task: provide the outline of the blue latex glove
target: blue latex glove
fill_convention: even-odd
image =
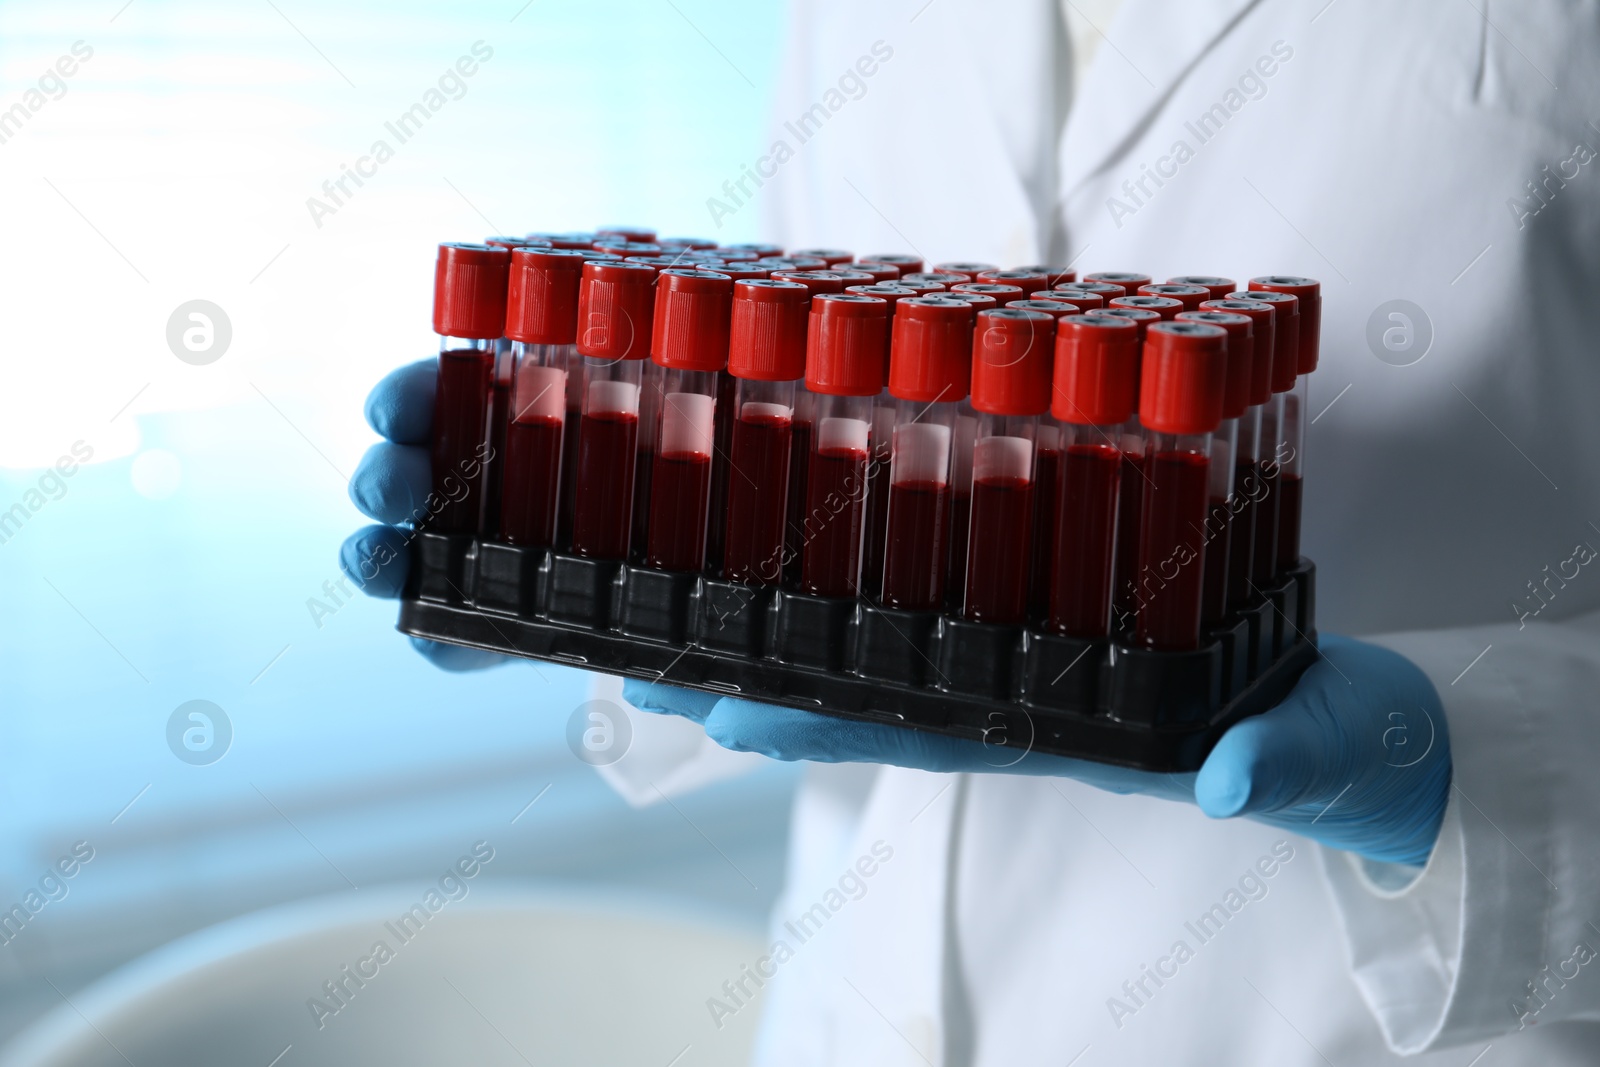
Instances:
[[[364,410],[368,423],[387,440],[372,446],[363,457],[348,487],[351,500],[363,513],[383,524],[364,527],[345,540],[340,550],[340,565],[345,574],[370,596],[397,599],[403,591],[410,560],[410,546],[416,518],[426,513],[431,486],[429,444],[436,386],[436,360],[426,359],[392,371],[370,393]],[[411,637],[412,645],[436,666],[449,671],[477,670],[500,665],[510,658],[494,653]]]
[[[1320,640],[1321,655],[1278,708],[1236,724],[1219,741],[1197,774],[1160,774],[1035,753],[1017,759],[1012,749],[880,724],[858,722],[654,683],[628,681],[623,695],[640,709],[683,715],[702,723],[708,735],[729,749],[759,752],[780,760],[878,763],[939,772],[1007,773],[1070,777],[1116,793],[1140,793],[1193,802],[1213,818],[1245,816],[1377,861],[1421,865],[1431,853],[1445,810],[1452,773],[1445,718],[1435,687],[1417,667],[1398,653],[1348,638],[1329,635]]]
[[[1006,773],[1070,777],[1116,793],[1139,793],[1196,803],[1211,817],[1246,816],[1379,861],[1422,864],[1433,848],[1448,797],[1451,769],[1445,718],[1436,691],[1419,669],[1396,653],[1347,638],[1324,636],[1319,660],[1307,670],[1290,696],[1274,711],[1242,721],[1225,734],[1198,773],[1156,774],[1036,753],[1017,758],[1014,749],[871,723],[862,723],[654,683],[628,681],[623,692],[641,710],[678,714],[703,724],[709,736],[726,747],[790,761],[871,762],[941,772]],[[375,387],[365,404],[367,421],[386,439],[366,452],[349,487],[357,508],[383,525],[367,526],[344,541],[340,567],[370,595],[396,599],[404,588],[414,517],[424,512],[431,487],[428,447],[436,378],[435,360],[426,359],[392,372]],[[417,650],[441,668],[458,671],[497,666],[509,657],[413,638]]]

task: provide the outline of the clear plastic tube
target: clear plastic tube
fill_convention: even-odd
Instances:
[[[1138,603],[1134,633],[1136,644],[1159,651],[1186,651],[1199,647],[1205,550],[1203,530],[1211,487],[1211,434],[1150,433],[1144,468],[1146,477],[1141,512],[1138,578]]]
[[[946,572],[949,565],[953,493],[952,447],[958,417],[956,404],[897,400],[892,435],[881,602],[886,606],[910,610],[935,610],[944,603]]]
[[[820,394],[815,396],[806,489],[806,509],[800,518],[802,566],[800,588],[808,594],[835,597],[854,597],[859,591],[868,461],[870,456],[873,397],[837,396]]]
[[[1300,556],[1304,442],[1304,413],[1307,409],[1307,375],[1300,375],[1293,390],[1280,394],[1282,410],[1278,436],[1278,451],[1275,457],[1278,463],[1280,480],[1279,485],[1278,534],[1275,569],[1280,575],[1296,565]]]
[[[976,439],[978,417],[967,399],[955,405],[956,416],[953,424],[948,561],[947,566],[948,576],[945,586],[947,605],[958,610],[965,587],[971,499],[973,446]]]
[[[1035,432],[1034,521],[1032,533],[1029,590],[1029,616],[1036,620],[1047,619],[1052,585],[1060,469],[1063,442],[1061,425],[1050,417],[1040,418]]]
[[[785,540],[785,524],[791,463],[796,383],[791,381],[737,380],[734,397],[722,570],[724,579],[762,585],[777,585],[781,581]]]
[[[1253,586],[1252,564],[1256,527],[1256,510],[1263,487],[1257,468],[1260,412],[1258,407],[1250,407],[1236,421],[1235,435],[1233,495],[1230,502],[1228,580],[1228,610],[1238,611],[1252,602],[1257,596]]]
[[[1059,423],[1061,446],[1056,498],[1056,516],[1049,619],[1052,630],[1069,636],[1095,640],[1109,635],[1118,542],[1119,503],[1125,479],[1120,427]],[[1139,493],[1141,481],[1132,488]]]
[[[1147,479],[1143,469],[1146,450],[1146,433],[1136,414],[1126,421],[1115,434],[1120,461],[1120,483],[1117,524],[1117,543],[1115,557],[1114,610],[1125,626],[1130,625],[1138,603],[1137,584],[1142,505]]]
[[[721,376],[720,372],[667,369],[661,377],[662,388],[653,455],[645,565],[665,570],[699,571],[705,562],[712,459],[715,441],[716,411]]]
[[[1255,477],[1260,493],[1255,506],[1255,535],[1252,550],[1251,580],[1258,590],[1263,590],[1271,583],[1277,568],[1280,505],[1282,496],[1280,470],[1276,456],[1283,418],[1283,393],[1273,393],[1269,400],[1259,406]]]
[[[572,548],[579,555],[612,560],[628,558],[640,418],[641,380],[646,361],[586,358],[575,480],[584,490],[575,494]]]
[[[1027,618],[1029,566],[1031,562],[1035,488],[1035,456],[1038,416],[978,414],[971,463],[970,518],[962,614],[970,620],[1003,624],[1022,624]]]
[[[1228,611],[1228,569],[1231,558],[1231,504],[1234,493],[1234,457],[1238,428],[1238,419],[1224,419],[1211,437],[1207,514],[1202,533],[1205,544],[1205,566],[1202,597],[1202,623],[1207,626],[1221,625]]]
[[[504,446],[499,458],[500,478],[498,529],[501,540],[514,545],[550,546],[556,542],[567,409],[566,402],[568,372],[572,345],[540,345],[514,341],[510,354],[513,371],[504,424]]]
[[[493,459],[491,414],[494,385],[496,340],[441,336],[431,452],[432,488],[440,506],[424,523],[427,528],[445,533],[475,533],[480,530],[486,507],[487,464]]]

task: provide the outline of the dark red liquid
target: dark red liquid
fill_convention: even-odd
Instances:
[[[579,408],[570,405],[566,410],[561,459],[560,501],[557,528],[557,546],[571,545],[578,452],[578,434],[581,421]]]
[[[489,445],[491,394],[493,388],[494,352],[486,350],[459,350],[439,354],[431,458],[433,492],[442,505],[421,523],[427,528],[446,533],[477,533],[484,508],[485,446]]]
[[[628,552],[638,417],[631,413],[608,412],[583,415],[580,422],[577,470],[575,479],[583,488],[574,495],[573,551],[580,555],[613,560],[623,560]]]
[[[866,505],[866,532],[863,558],[862,595],[877,597],[881,591],[888,515],[888,479],[890,471],[890,453],[882,451],[875,453],[868,474],[868,495]]]
[[[909,482],[890,486],[886,530],[885,564],[881,600],[884,605],[909,610],[932,610],[942,607],[945,571],[948,559],[948,526],[951,516],[951,494],[947,484],[932,482]]]
[[[508,352],[498,355],[495,380],[492,391],[490,421],[490,440],[492,455],[487,464],[485,512],[483,518],[483,531],[493,531],[500,528],[501,494],[504,477],[503,470],[506,454],[511,388],[511,363]]]
[[[635,563],[642,563],[648,547],[649,520],[651,513],[651,491],[655,466],[652,442],[644,440],[638,442],[634,471],[633,496],[629,559]]]
[[[1235,509],[1229,525],[1228,600],[1229,610],[1238,610],[1251,602],[1255,595],[1251,587],[1251,570],[1255,531],[1255,495],[1260,492],[1254,462],[1243,461],[1235,464]]]
[[[1152,649],[1177,651],[1196,648],[1199,641],[1204,560],[1203,526],[1207,510],[1209,457],[1191,452],[1161,452],[1148,457],[1146,464],[1147,484],[1142,507],[1139,578],[1140,603],[1135,626],[1136,642]]]
[[[1125,619],[1135,612],[1138,602],[1136,583],[1138,568],[1142,503],[1146,485],[1142,471],[1143,457],[1122,452],[1115,557],[1114,604],[1117,614]]]
[[[1257,462],[1252,475],[1258,484],[1258,498],[1255,507],[1254,537],[1255,543],[1252,550],[1251,579],[1258,590],[1264,590],[1272,581],[1276,566],[1279,519],[1278,514],[1281,496],[1279,467],[1274,461]]]
[[[796,587],[800,584],[805,536],[805,525],[808,502],[807,490],[811,453],[812,422],[797,420],[793,422],[785,524],[785,542],[783,582],[786,586]]]
[[[1219,625],[1226,617],[1228,604],[1228,566],[1231,558],[1230,543],[1231,532],[1228,507],[1226,499],[1212,498],[1208,504],[1207,520],[1202,530],[1202,538],[1205,542],[1205,563],[1202,596],[1202,623],[1207,626]]]
[[[713,448],[707,532],[707,563],[714,568],[720,567],[723,559],[726,528],[725,519],[731,482],[731,453],[736,395],[737,379],[728,373],[719,374],[713,425]]]
[[[682,571],[697,571],[703,566],[706,548],[707,516],[712,464],[710,456],[697,452],[677,452],[658,455],[654,461],[646,564],[654,568]]]
[[[946,538],[949,544],[946,564],[948,580],[941,583],[954,607],[959,607],[958,599],[965,587],[966,563],[971,507],[970,491],[955,490],[950,493],[949,516]]]
[[[1035,618],[1043,618],[1048,612],[1056,527],[1060,453],[1059,449],[1042,449],[1037,452],[1034,485],[1034,513],[1031,547],[1029,590],[1029,614]]]
[[[544,546],[553,544],[556,534],[564,422],[558,419],[530,417],[507,425],[501,469],[499,532],[501,539],[510,544]]]
[[[1279,486],[1280,498],[1278,518],[1278,538],[1276,554],[1276,568],[1280,574],[1296,566],[1300,555],[1302,497],[1303,482],[1299,476],[1286,474],[1280,476]]]
[[[976,621],[1017,624],[1026,620],[1033,517],[1034,482],[1023,478],[1005,477],[975,481],[972,489],[971,525],[964,605],[965,617]]]
[[[732,428],[722,574],[728,580],[775,586],[781,581],[792,433],[790,418],[771,414],[737,419]]]
[[[1050,600],[1050,625],[1057,631],[1071,636],[1089,639],[1105,637],[1109,632],[1118,518],[1123,459],[1119,450],[1109,445],[1087,443],[1070,445],[1061,458],[1057,527]]]
[[[807,481],[806,508],[802,516],[802,565],[801,588],[804,592],[822,596],[847,597],[857,596],[868,459],[866,451],[850,449],[825,449],[811,454]]]

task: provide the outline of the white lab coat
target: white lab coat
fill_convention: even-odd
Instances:
[[[775,137],[881,39],[894,53],[759,192],[776,241],[1015,264],[1042,260],[1153,273],[1304,274],[1324,280],[1323,362],[1312,383],[1304,549],[1319,564],[1321,629],[1370,636],[1408,656],[1432,677],[1446,707],[1456,782],[1433,861],[1407,889],[1383,889],[1353,857],[1247,820],[1211,821],[1189,805],[1106,794],[1072,781],[932,774],[864,766],[811,767],[796,805],[788,884],[771,931],[793,951],[761,993],[761,1064],[1374,1064],[1395,1062],[1563,1065],[1600,1062],[1600,727],[1600,567],[1573,563],[1579,542],[1600,547],[1600,361],[1600,160],[1575,161],[1600,144],[1600,16],[1589,2],[1127,0],[1067,113],[1066,46],[1053,3],[844,3],[803,5],[792,21]],[[610,777],[640,799],[741,771],[757,758],[721,752],[682,721],[639,715],[640,736]],[[1406,367],[1379,360],[1368,347],[1368,316],[1395,297],[1421,305],[1435,335],[1426,357]],[[1204,142],[1186,125],[1221,104],[1226,117]],[[1169,177],[1132,197],[1122,186],[1158,165]],[[1192,154],[1162,163],[1181,138]],[[844,877],[865,856],[871,876]]]

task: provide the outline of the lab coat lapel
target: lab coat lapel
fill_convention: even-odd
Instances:
[[[1151,118],[1206,55],[1256,7],[1261,0],[1190,0],[1177,4],[1162,0],[1127,0],[1101,42],[1076,94],[1062,140],[1060,200],[1064,203],[1083,183],[1117,161],[1144,133]]]

